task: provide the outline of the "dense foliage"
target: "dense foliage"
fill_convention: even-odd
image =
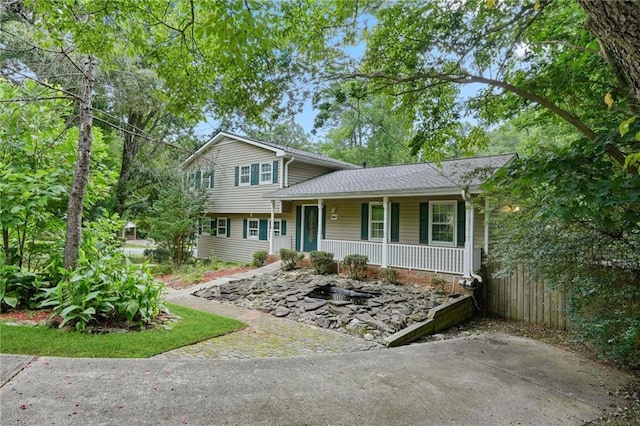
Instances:
[[[564,291],[570,299],[569,314],[573,328],[605,356],[635,367],[640,367],[640,236],[640,176],[625,173],[606,156],[603,144],[598,147],[583,138],[569,146],[535,154],[525,161],[516,162],[491,188],[493,197],[491,204],[504,207],[497,227],[501,233],[492,256],[505,274],[522,264],[532,279],[548,283],[550,287]]]

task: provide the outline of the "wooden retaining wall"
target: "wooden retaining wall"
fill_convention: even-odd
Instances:
[[[492,268],[489,268],[488,277],[483,285],[483,297],[484,303],[483,312],[510,320],[517,320],[535,324],[543,324],[549,327],[560,329],[568,329],[569,323],[566,315],[567,303],[566,294],[556,291],[549,291],[545,283],[532,282],[523,267],[519,269],[510,276],[502,278],[491,277]]]

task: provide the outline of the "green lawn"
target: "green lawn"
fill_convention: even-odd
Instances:
[[[247,326],[239,321],[186,308],[171,304],[167,304],[170,311],[183,319],[173,324],[172,330],[157,329],[138,332],[103,334],[86,334],[73,331],[41,327],[13,326],[0,323],[0,353],[66,357],[109,358],[146,358],[173,349],[232,332]]]

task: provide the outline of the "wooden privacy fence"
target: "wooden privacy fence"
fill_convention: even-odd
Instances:
[[[522,321],[534,324],[540,324],[559,329],[565,329],[570,326],[566,314],[567,306],[567,295],[562,292],[548,290],[546,284],[542,283],[532,282],[524,268],[520,267],[508,277],[496,278],[492,276],[492,272],[498,268],[489,265],[487,279],[483,286],[484,311],[489,314],[496,315],[505,319]]]

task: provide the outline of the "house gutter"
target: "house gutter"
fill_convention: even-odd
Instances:
[[[469,287],[475,287],[474,283],[477,282],[483,283],[482,277],[474,273],[473,268],[473,247],[474,225],[474,210],[472,206],[469,210],[468,208],[465,217],[465,229],[468,231],[465,240],[465,268],[468,272],[468,276],[473,279],[472,281],[462,280],[461,285]],[[465,202],[465,206],[471,205],[471,198],[467,190],[463,189],[462,192],[462,197]]]
[[[282,189],[289,186],[288,184],[289,170],[289,166],[295,159],[296,158],[292,156],[284,165],[284,180],[283,178],[280,185],[280,189]]]

